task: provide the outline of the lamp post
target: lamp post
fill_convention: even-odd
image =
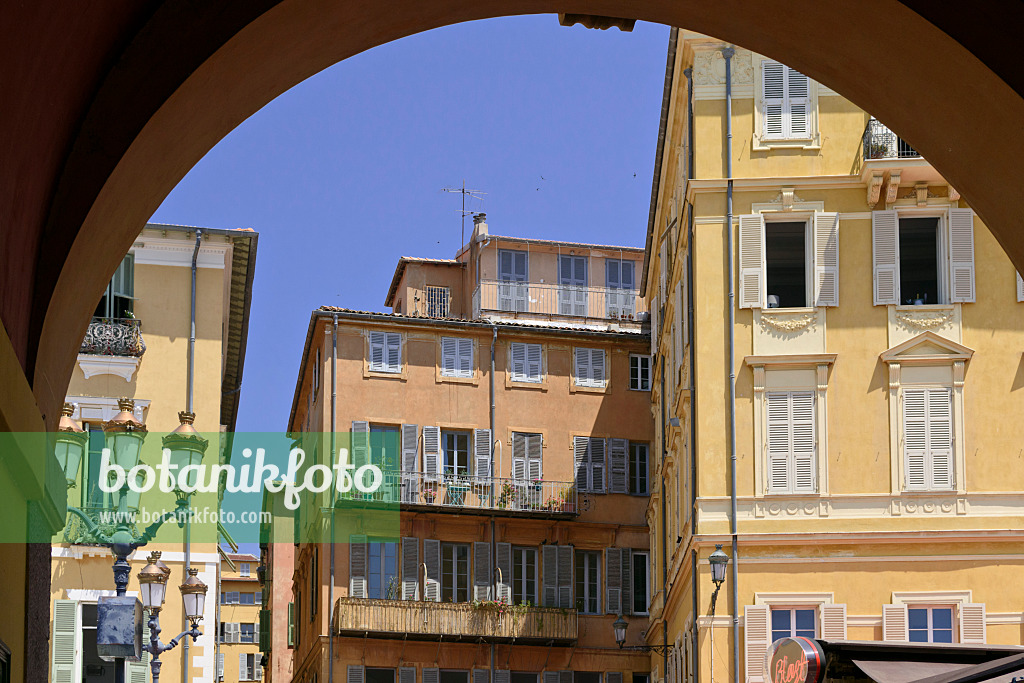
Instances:
[[[727,566],[730,558],[722,549],[722,544],[716,544],[716,549],[708,558],[711,569],[712,580],[715,585],[715,589],[712,595],[711,602],[711,616],[714,617],[716,603],[720,588],[725,579]]]
[[[170,573],[159,559],[160,552],[150,553],[147,564],[138,575],[143,605],[150,613],[149,620],[150,640],[149,645],[144,648],[152,657],[150,664],[153,683],[158,683],[161,665],[160,654],[176,647],[183,638],[191,637],[194,643],[202,634],[197,625],[202,619],[208,587],[197,576],[198,570],[192,567],[188,568],[188,577],[179,587],[182,596],[185,614],[191,626],[166,644],[160,642],[159,614],[162,609],[166,594],[166,584]]]
[[[64,402],[56,436],[55,455],[65,474],[68,489],[76,487],[77,476],[88,439],[88,435],[77,421],[72,418],[75,408],[73,404]]]

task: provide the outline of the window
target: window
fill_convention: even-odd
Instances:
[[[397,560],[397,543],[389,542],[370,541],[367,545],[367,597],[375,599],[399,599],[400,595],[398,587]]]
[[[785,637],[799,637],[816,638],[816,610],[812,608],[789,608],[772,606],[771,611],[771,636],[770,643]]]
[[[262,657],[260,653],[250,654],[245,654],[239,653],[239,671],[238,680],[243,681],[260,680],[262,677],[262,670],[260,665]]]
[[[765,219],[773,214],[751,214],[739,216],[739,308],[787,308],[817,306],[838,306],[838,213],[816,211],[805,220],[778,221]]]
[[[635,312],[635,299],[634,262],[615,259],[606,259],[606,313],[608,318],[632,318]]]
[[[402,372],[401,363],[401,334],[393,332],[371,331],[369,335],[370,356],[369,361],[369,370],[373,372],[398,373]]]
[[[533,433],[513,432],[512,440],[513,478],[519,480],[541,480],[543,475],[542,459],[543,451],[543,434]]]
[[[585,672],[575,671],[573,674],[573,683],[601,683],[602,679],[602,674],[599,672]]]
[[[763,123],[762,140],[773,140],[810,139],[812,135],[811,130],[811,105],[810,80],[804,75],[787,66],[777,62],[766,60],[761,63],[762,79],[762,111]]]
[[[441,337],[441,376],[468,378],[473,377],[473,340],[468,338]]]
[[[99,487],[100,469],[103,450],[105,446],[105,434],[100,423],[88,423],[84,426],[88,433],[88,449],[86,465],[83,476],[86,477],[82,492],[82,505],[98,507],[110,507],[111,494],[105,492]]]
[[[600,602],[599,598],[600,586],[599,574],[600,558],[600,553],[595,551],[575,550],[575,574],[576,606],[579,613],[586,614],[599,614]]]
[[[96,317],[124,319],[133,317],[134,287],[134,254],[129,254],[125,256],[108,285],[97,306],[94,314]]]
[[[386,471],[397,471],[400,461],[400,444],[399,427],[395,425],[370,425],[369,441],[370,463],[377,465]]]
[[[511,382],[524,382],[539,383],[543,381],[542,360],[542,344],[510,343],[511,364]]]
[[[513,604],[537,604],[536,584],[537,580],[537,552],[535,548],[513,547]]]
[[[647,391],[651,390],[650,377],[650,356],[646,355],[630,354],[630,390]]]
[[[510,677],[510,683],[538,683],[538,674],[533,672],[526,672],[512,671]]]
[[[444,456],[444,474],[455,476],[466,476],[470,475],[469,434],[465,432],[443,432]]]
[[[239,642],[246,643],[255,643],[255,625],[252,623],[240,623],[239,628],[240,638]]]
[[[923,305],[975,301],[973,225],[973,210],[953,208],[940,215],[920,215],[913,211],[899,212],[893,210],[872,212],[872,234],[874,273],[874,305]]]
[[[239,564],[239,572],[241,577],[250,577],[251,573],[251,563],[243,563],[245,562]]]
[[[604,480],[605,462],[605,439],[599,438],[576,436],[574,440],[574,457],[575,479],[577,490],[583,492],[604,492],[605,486]]]
[[[632,612],[641,615],[648,613],[648,609],[650,596],[649,591],[649,556],[648,552],[632,551]]]
[[[775,493],[816,492],[816,473],[815,392],[811,390],[799,391],[766,391],[767,416],[768,492]]]
[[[441,601],[446,602],[467,602],[469,598],[469,544],[441,543],[442,567]]]
[[[567,255],[560,255],[559,260],[559,314],[570,316],[586,316],[588,311],[587,266],[587,258],[583,256]]]
[[[948,490],[953,488],[953,443],[952,390],[947,387],[905,387],[903,394],[903,427],[905,483],[906,490]]]
[[[321,356],[321,351],[319,347],[316,349],[315,360],[313,367],[313,372],[312,385],[313,383],[312,394],[314,397],[318,395],[320,380]]]
[[[450,292],[448,287],[434,286],[429,285],[426,287],[427,307],[427,316],[434,318],[448,318],[450,307]]]
[[[317,613],[319,600],[319,548],[314,546],[312,552],[310,563],[309,582],[310,592],[309,590],[310,601],[309,605],[310,617],[310,621],[312,622],[316,613]]]
[[[240,604],[240,593],[237,591],[223,591],[221,595],[222,599],[220,604]]]
[[[287,647],[294,647],[295,643],[295,602],[289,602],[288,607],[287,639]]]
[[[469,683],[469,671],[463,670],[441,670],[439,673],[439,683]]]
[[[364,670],[364,677],[365,683],[394,683],[395,679],[395,670],[392,668],[376,668],[366,667]]]
[[[909,642],[936,643],[954,643],[953,608],[948,606],[937,607],[909,606],[907,610]]]
[[[238,604],[245,605],[256,605],[255,594],[250,592],[243,592],[238,594],[239,598]]]
[[[648,480],[648,445],[644,443],[629,442],[629,493],[637,495],[649,495]]]
[[[500,310],[522,312],[528,310],[528,255],[526,251],[498,250],[498,265],[500,285],[498,294]]]
[[[596,387],[606,387],[605,361],[605,353],[604,349],[582,348],[574,348],[575,360],[575,386]]]

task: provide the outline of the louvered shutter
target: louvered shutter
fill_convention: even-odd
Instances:
[[[371,331],[369,334],[369,345],[370,349],[369,368],[372,371],[376,371],[381,372],[386,370],[386,352],[385,348],[386,344],[385,337],[385,333],[381,331]]]
[[[542,358],[542,344],[528,344],[526,347],[526,369],[527,381],[540,382],[543,380]]]
[[[928,480],[927,463],[927,430],[926,389],[906,388],[903,393],[904,413],[904,445],[905,487],[909,490],[922,490],[926,488]]]
[[[491,563],[490,542],[473,542],[473,599],[481,601],[491,599]]]
[[[912,490],[947,489],[953,487],[953,448],[951,392],[947,387],[933,388],[904,388],[904,448],[906,488]]]
[[[739,308],[761,308],[764,297],[765,278],[764,274],[764,217],[760,214],[739,215]]]
[[[364,683],[364,667],[360,665],[348,665],[347,670],[347,683]]]
[[[248,659],[246,653],[239,653],[239,672],[238,676],[240,681],[244,681],[251,680],[248,667]]]
[[[591,438],[588,449],[589,460],[589,464],[591,472],[591,491],[603,493],[605,489],[605,451],[606,443],[604,439],[598,438]]]
[[[617,548],[605,548],[605,559],[606,606],[606,612],[610,614],[621,614],[622,606],[622,600],[621,549]]]
[[[498,669],[494,671],[494,683],[510,683],[510,670]]]
[[[558,607],[558,557],[557,546],[553,545],[543,545],[542,550],[542,605],[546,607]]]
[[[574,454],[575,484],[578,491],[587,491],[590,489],[589,468],[589,460],[588,449],[590,441],[589,437],[583,436],[574,436],[573,441],[574,449]]]
[[[510,543],[502,542],[495,543],[496,565],[498,571],[496,580],[497,588],[497,592],[496,599],[511,604],[512,600],[512,551]]]
[[[369,462],[369,423],[365,421],[353,421],[352,425],[350,462],[357,469]]]
[[[402,501],[409,503],[419,502],[418,490],[419,478],[414,474],[419,471],[418,462],[418,426],[414,424],[402,424],[401,429],[401,437],[402,457],[401,461],[402,477]]]
[[[786,82],[786,107],[788,115],[788,122],[787,138],[810,138],[810,81],[805,75],[787,66],[785,70]]]
[[[785,392],[766,392],[768,437],[767,450],[767,470],[768,490],[772,492],[787,492],[791,490],[790,468],[789,464],[790,456],[790,417],[789,394]]]
[[[574,683],[574,672],[570,670],[562,670],[558,672],[558,683]]]
[[[259,653],[254,655],[255,679],[256,681],[262,680],[263,676],[262,657]],[[142,683],[145,683],[144,679]]]
[[[416,683],[416,667],[399,667],[399,683]]]
[[[424,426],[422,432],[423,444],[424,473],[430,475],[439,475],[441,471],[441,438],[439,426]]]
[[[683,363],[684,333],[683,321],[685,317],[683,309],[683,281],[681,278],[677,283],[676,288],[674,309],[675,324],[673,337],[675,358],[673,379],[678,382],[679,370]]]
[[[543,476],[543,434],[527,434],[526,440],[527,476],[532,480],[541,480]]]
[[[542,683],[559,683],[558,678],[558,671],[544,671],[542,674]]]
[[[75,643],[78,630],[78,602],[73,600],[56,599],[54,603],[54,613],[52,635],[52,683],[72,683],[81,677],[76,662],[76,650]]]
[[[960,642],[966,644],[985,644],[987,639],[986,622],[986,608],[984,603],[969,603],[960,605]]]
[[[609,489],[610,493],[628,493],[627,463],[628,451],[628,440],[624,439],[616,439],[614,438],[609,440]]]
[[[576,383],[579,386],[591,386],[592,378],[593,374],[591,366],[591,360],[590,349],[582,348],[574,348],[575,363]]]
[[[429,601],[440,602],[441,593],[440,588],[440,582],[441,574],[440,541],[433,539],[423,539],[423,562],[426,568],[426,575],[424,579],[424,600]]]
[[[219,680],[224,678],[224,662],[225,654],[221,653],[217,655],[216,674]]]
[[[473,377],[473,339],[464,338],[459,340],[458,347],[458,369],[461,377],[469,378]]]
[[[421,669],[422,683],[439,683],[439,668],[431,668],[425,667]]]
[[[872,211],[872,236],[874,305],[899,304],[899,242],[898,217],[896,211]]]
[[[125,679],[126,683],[146,683],[149,671],[149,652],[143,649],[141,659],[137,662],[126,661],[126,674]]]
[[[974,249],[974,213],[972,209],[950,208],[949,213],[949,232],[950,302],[975,302]]]
[[[457,351],[458,339],[451,337],[442,337],[441,342],[442,370],[442,375],[447,376],[456,376],[458,373],[458,364]]]
[[[606,683],[623,683],[623,676],[622,672],[606,672]]]
[[[474,429],[475,476],[479,479],[489,479],[492,475],[492,449],[493,447],[490,429]]]
[[[927,435],[928,439],[928,459],[930,467],[930,489],[950,489],[953,485],[953,443],[952,420],[952,397],[950,388],[932,388],[927,391],[928,417]]]
[[[622,548],[620,555],[620,559],[622,590],[622,607],[621,614],[627,615],[632,614],[633,608],[632,554],[633,550],[626,548]]]
[[[882,605],[883,629],[883,640],[890,642],[909,642],[908,621],[908,614],[907,605]]]
[[[607,381],[606,368],[606,358],[604,349],[591,349],[591,386],[600,387],[604,387]]]
[[[785,66],[778,62],[762,61],[762,88],[764,123],[763,139],[781,139],[785,136],[784,121],[785,87]]]
[[[1016,285],[1017,301],[1020,302],[1024,301],[1024,277],[1023,279],[1018,271],[1016,274]]]
[[[519,480],[525,480],[527,476],[526,444],[528,435],[520,432],[514,432],[512,438],[512,478]]]
[[[838,306],[838,291],[839,281],[838,268],[839,264],[838,245],[838,213],[832,213],[816,212],[814,219],[814,239],[815,302],[815,306]]]
[[[812,492],[816,490],[815,452],[816,448],[815,427],[815,395],[813,391],[798,391],[790,393],[791,406],[792,462],[792,480],[794,492]]]
[[[770,635],[769,624],[770,608],[765,605],[746,605],[744,613],[745,668],[747,683],[759,683],[765,680],[764,671],[764,662],[767,649],[770,643]]]
[[[415,537],[403,537],[401,546],[402,558],[402,600],[419,600],[420,596],[419,583],[419,539]]]
[[[558,607],[567,609],[573,607],[573,547],[560,545],[557,549],[558,598]]]
[[[490,674],[489,670],[485,669],[473,669],[472,674],[472,683],[490,683]]]
[[[823,604],[820,609],[820,630],[821,638],[825,640],[847,640],[847,606],[844,604]]]
[[[512,343],[510,346],[510,352],[511,380],[520,382],[528,380],[527,362],[526,358],[528,345],[520,343]]]
[[[295,644],[295,602],[289,602],[288,607],[287,643],[288,647],[293,647]]]
[[[366,577],[367,569],[367,537],[363,535],[350,535],[349,546],[350,596],[356,598],[367,598],[367,581]]]
[[[387,371],[391,372],[401,372],[401,335],[398,333],[389,333],[386,334],[386,341],[387,345],[386,352]]]
[[[653,367],[654,358],[657,354],[659,350],[659,331],[658,327],[659,323],[659,297],[657,292],[651,296],[649,315],[650,320],[651,342],[650,351],[652,358],[652,365]]]

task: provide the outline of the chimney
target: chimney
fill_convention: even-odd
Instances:
[[[488,227],[486,222],[486,213],[478,213],[474,215],[474,220],[473,241],[478,242],[486,240],[488,235]]]

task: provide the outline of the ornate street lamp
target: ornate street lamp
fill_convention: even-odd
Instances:
[[[185,467],[196,466],[200,465],[210,442],[201,436],[194,427],[195,414],[187,411],[180,411],[178,415],[180,423],[177,428],[163,437],[163,448],[170,450],[170,461],[172,465],[176,466],[178,474],[175,489],[179,499],[183,496],[187,498],[189,494],[180,490],[177,484],[183,481],[180,475]],[[184,484],[189,490],[193,490],[198,482],[198,469],[192,469],[184,479]]]
[[[712,580],[716,586],[715,593],[717,596],[718,591],[725,580],[727,566],[730,558],[722,549],[722,544],[716,544],[716,549],[708,558],[711,568]]]
[[[117,400],[120,412],[102,426],[107,440],[111,447],[113,462],[127,472],[137,465],[140,458],[142,445],[147,433],[147,429],[144,424],[134,418],[134,400],[126,398],[122,398]]]
[[[137,576],[140,586],[140,593],[143,607],[155,615],[161,610],[164,602],[169,571],[164,572],[165,565],[160,561],[161,551],[153,551],[148,558],[148,563]]]
[[[169,570],[159,559],[161,553],[155,552],[148,557],[148,563],[138,575],[143,604],[150,612],[149,622],[150,636],[149,646],[143,648],[152,655],[150,664],[153,683],[158,683],[161,665],[160,655],[178,645],[182,638],[191,637],[194,643],[202,634],[198,628],[205,606],[205,599],[208,588],[197,576],[198,570],[192,567],[188,568],[188,576],[185,581],[179,588],[183,599],[185,615],[188,619],[191,628],[183,632],[166,644],[160,643],[159,613],[163,606]]]
[[[193,628],[197,627],[203,616],[206,595],[208,588],[197,576],[198,570],[194,568],[188,568],[188,577],[179,588],[181,592],[184,604],[185,614]]]
[[[76,486],[77,476],[88,441],[88,435],[76,420],[72,418],[75,408],[73,404],[64,402],[56,436],[55,454],[65,474],[68,489]]]

